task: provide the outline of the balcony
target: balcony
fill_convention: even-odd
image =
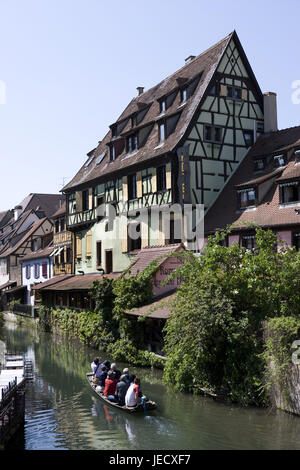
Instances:
[[[71,214],[68,214],[67,221],[67,227],[69,228],[77,226],[89,224],[91,222],[97,221],[96,220],[96,209],[94,208],[86,211],[82,211]]]

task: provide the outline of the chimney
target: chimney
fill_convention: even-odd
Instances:
[[[186,65],[192,61],[194,59],[195,59],[196,56],[192,55],[188,56],[185,60],[185,65]]]
[[[272,92],[265,92],[263,96],[264,96],[264,133],[276,131],[278,130],[277,115],[277,97],[276,93]]]
[[[22,208],[23,210],[22,206],[15,206],[14,211],[14,219],[15,221],[18,220],[18,219],[20,216],[22,212]]]
[[[141,96],[139,95],[143,94],[144,90],[144,87],[137,87],[138,92],[138,96]]]

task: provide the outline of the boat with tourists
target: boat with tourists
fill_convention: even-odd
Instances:
[[[99,397],[106,403],[115,408],[117,408],[129,413],[143,412],[155,410],[157,408],[157,404],[154,402],[150,400],[148,400],[143,403],[138,404],[137,406],[131,407],[125,405],[123,406],[109,400],[101,391],[97,390],[97,386],[93,381],[94,374],[92,373],[87,373],[86,376],[89,383],[92,389],[97,395]]]

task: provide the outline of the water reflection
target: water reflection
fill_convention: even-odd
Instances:
[[[14,448],[38,449],[70,449],[74,450],[105,449],[228,449],[299,449],[300,419],[282,412],[251,408],[245,409],[235,406],[215,402],[209,399],[173,392],[161,384],[162,372],[158,370],[144,369],[130,369],[141,377],[143,392],[159,404],[158,409],[147,414],[129,414],[113,408],[101,401],[91,389],[85,377],[94,356],[102,354],[75,342],[58,336],[38,333],[33,329],[8,326],[0,330],[0,340],[5,341],[8,352],[24,352],[34,363],[35,380],[27,386],[26,397],[26,423],[23,437],[15,441]],[[118,364],[120,370],[127,364]]]

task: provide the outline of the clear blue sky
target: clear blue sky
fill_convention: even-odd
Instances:
[[[199,54],[235,29],[238,34],[259,83],[263,91],[275,91],[278,95],[279,128],[300,125],[300,106],[292,103],[292,83],[300,78],[300,59],[299,34],[300,0],[294,0],[213,0],[126,0],[103,1],[99,0],[0,0],[0,80],[6,85],[6,104],[0,104],[0,211],[13,207],[31,192],[55,193],[73,177],[86,158],[86,153],[95,147],[107,132],[108,126],[116,120],[126,105],[136,94],[136,86],[149,88],[182,66],[186,56]]]

